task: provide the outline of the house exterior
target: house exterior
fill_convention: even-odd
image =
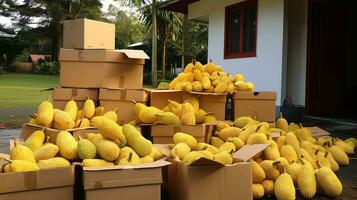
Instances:
[[[307,0],[292,1],[282,0],[201,0],[189,1],[185,1],[173,1],[172,4],[166,5],[165,9],[186,13],[189,20],[194,20],[206,23],[208,24],[208,56],[214,63],[222,65],[226,71],[232,74],[239,72],[245,75],[246,79],[254,83],[257,91],[272,90],[277,92],[277,105],[281,106],[286,96],[290,96],[294,104],[301,105],[305,105],[305,87],[307,18]],[[288,44],[290,39],[294,48],[289,48]],[[289,7],[294,7],[293,11],[289,13]],[[297,33],[296,30],[303,33],[304,34]]]

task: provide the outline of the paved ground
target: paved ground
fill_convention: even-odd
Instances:
[[[29,120],[29,115],[30,113],[34,113],[36,112],[36,108],[34,107],[31,107],[27,108],[12,108],[0,109],[0,128],[8,128],[21,127],[21,125]]]
[[[21,129],[0,129],[0,152],[3,153],[8,153],[9,147],[9,139],[17,138],[21,136],[20,135]]]

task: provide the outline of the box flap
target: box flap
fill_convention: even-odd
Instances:
[[[233,158],[238,162],[245,162],[247,161],[256,155],[261,152],[269,146],[268,144],[255,144],[251,145],[246,145],[244,146],[240,149],[234,153],[233,154]]]
[[[125,49],[121,49],[123,50],[118,50],[118,52],[121,52],[125,54],[128,58],[135,59],[150,59],[150,58],[143,50],[139,50]]]
[[[153,144],[159,151],[167,157],[169,158],[170,157],[170,153],[171,149],[169,145],[170,144]]]
[[[265,91],[249,92],[239,91],[234,93],[233,99],[251,99],[258,100],[256,99],[263,100],[276,100],[277,96],[276,92],[272,91]]]
[[[84,167],[83,170],[86,171],[100,171],[112,170],[116,170],[135,169],[142,169],[157,168],[165,166],[172,164],[171,163],[164,160],[165,159],[161,159],[151,163],[146,163],[135,165],[119,165],[115,166],[97,167]]]
[[[72,99],[77,101],[80,100],[86,100],[87,98],[88,97],[93,100],[95,101],[98,100],[98,89],[94,89],[74,88],[54,88],[53,91],[53,100],[64,100],[68,101]]]
[[[273,132],[269,135],[273,138],[279,138],[281,134],[280,132]]]
[[[150,92],[153,93],[180,93],[183,91],[179,90],[163,90],[151,89]]]
[[[198,95],[206,95],[221,96],[227,96],[227,93],[213,93],[201,92],[197,92],[191,91],[188,93]]]
[[[143,90],[128,90],[117,88],[101,88],[99,91],[99,100],[114,100],[119,101],[117,100],[126,101],[130,101],[134,100],[138,102],[146,102],[148,99],[149,94],[147,91]]]
[[[327,131],[325,130],[320,128],[320,127],[315,126],[313,127],[306,127],[304,128],[308,128],[311,132],[314,137],[318,137],[332,135]]]

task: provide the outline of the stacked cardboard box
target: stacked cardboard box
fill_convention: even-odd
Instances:
[[[134,119],[132,112],[135,104],[127,102],[134,100],[141,102],[146,103],[147,99],[147,91],[143,90],[143,67],[145,63],[145,59],[149,58],[142,50],[115,50],[115,25],[86,19],[64,20],[63,41],[63,49],[60,50],[59,60],[61,65],[60,74],[60,88],[55,88],[53,94],[54,107],[59,108],[63,108],[66,102],[72,99],[76,101],[80,109],[87,98],[91,98],[96,104],[104,106],[104,111],[108,111],[118,108],[119,118],[121,124],[128,122]]]

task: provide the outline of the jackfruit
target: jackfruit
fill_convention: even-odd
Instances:
[[[267,144],[271,145],[269,146],[264,150],[263,154],[265,159],[270,160],[275,160],[279,158],[280,156],[280,152],[278,146],[274,140],[267,140],[266,144]]]
[[[238,137],[243,141],[246,143],[247,140],[249,136],[255,132],[258,126],[254,124],[248,126],[246,126],[248,127],[244,129],[246,130],[241,131]]]
[[[195,67],[194,61],[192,61],[192,62],[187,64],[184,69],[185,74],[186,73],[191,72],[193,72],[193,71]]]
[[[58,109],[54,109],[53,122],[53,128],[61,130],[64,130],[73,128],[75,126],[75,122],[72,119],[70,115],[66,112]]]
[[[217,148],[218,148],[225,142],[223,140],[218,137],[211,137],[211,144]]]
[[[237,75],[236,73],[233,79],[234,82],[239,81],[244,81],[245,79],[245,78],[241,73],[237,73]]]
[[[197,69],[196,68],[193,72],[194,80],[198,82],[200,82],[202,80],[203,76],[201,71]]]
[[[245,144],[240,138],[236,137],[230,137],[225,141],[230,142],[231,142],[235,145],[236,149],[237,150],[238,150],[244,146]]]
[[[211,59],[209,63],[207,63],[205,70],[207,72],[210,74],[213,74],[211,73],[215,72],[215,65],[216,64],[212,63]]]
[[[113,162],[109,162],[105,160],[101,159],[86,159],[82,161],[82,166],[85,167],[93,167],[110,166],[114,166],[114,163]]]
[[[56,140],[56,144],[59,148],[59,153],[60,151],[61,156],[69,160],[74,160],[77,156],[77,142],[73,136],[69,132],[65,131],[61,131],[57,136]]]
[[[198,112],[200,104],[199,99],[197,97],[193,96],[188,98],[184,101],[190,103],[192,106],[195,112]]]
[[[196,148],[198,144],[197,139],[192,136],[188,134],[180,132],[178,132],[174,134],[173,139],[174,144],[177,144],[182,142],[187,144],[191,149],[192,150]]]
[[[59,152],[59,147],[56,145],[51,143],[47,143],[34,152],[35,159],[36,161],[49,159],[55,157],[58,152]]]
[[[134,126],[127,124],[126,123],[123,127],[123,132],[126,138],[127,138],[127,142],[128,146],[129,146],[134,149],[134,150],[140,157],[144,157],[148,155],[152,152],[153,148],[153,146],[150,140],[148,140],[142,136],[142,135]]]
[[[269,197],[274,195],[274,182],[272,180],[266,179],[261,183],[264,188],[264,194]]]
[[[265,192],[263,185],[259,183],[253,183],[252,186],[253,194],[253,198],[255,199],[259,199],[263,197],[264,195],[264,190]]]
[[[333,145],[332,146],[328,146],[327,148],[330,153],[331,153],[333,157],[339,165],[345,166],[349,165],[349,159],[347,155],[340,147]]]
[[[297,162],[298,161],[298,157],[295,150],[294,149],[291,145],[285,145],[281,147],[280,151],[280,155],[285,158],[286,158],[289,163]]]
[[[253,83],[251,82],[246,82],[246,86],[248,91],[250,92],[254,92],[255,87]]]
[[[104,159],[108,161],[113,161],[117,159],[119,155],[120,151],[120,150],[117,144],[109,140],[101,140],[96,143],[95,142],[95,146],[99,156]]]
[[[83,160],[86,159],[91,159],[95,158],[95,157],[97,153],[96,147],[92,142],[87,139],[80,139],[80,141],[78,143],[78,154],[79,158]]]
[[[168,103],[169,111],[173,113],[179,117],[181,116],[182,112],[182,104],[175,101],[169,100],[168,99]]]
[[[190,151],[191,153],[191,148],[185,143],[181,142],[177,144],[171,149],[170,157],[171,155],[171,159],[172,158],[176,160],[182,160]]]
[[[91,125],[94,127],[98,128],[100,131],[100,132],[104,138],[117,142],[121,146],[125,146],[125,145],[127,142],[127,140],[123,133],[123,128],[116,123],[102,116],[96,116],[91,119]]]
[[[155,122],[156,120],[156,115],[159,114],[163,113],[164,112],[158,109],[159,108],[151,107],[147,107],[143,109],[142,109],[138,115],[139,119],[144,123],[151,124]]]
[[[41,102],[39,106],[38,106],[36,118],[36,122],[40,125],[46,127],[50,127],[54,117],[54,111],[52,103],[48,101],[44,101],[42,102]]]
[[[168,90],[170,87],[169,82],[168,82],[163,81],[159,83],[157,87],[158,90]]]
[[[234,84],[237,91],[248,91],[248,89],[247,84],[243,81],[236,81]]]
[[[16,143],[16,146],[11,149],[10,152],[10,159],[13,160],[24,160],[32,162],[36,162],[35,159],[34,155],[30,148],[26,147],[28,146],[21,145],[17,145]]]
[[[214,117],[216,116],[210,115],[206,115],[204,123],[213,123],[217,121],[218,120]]]
[[[224,151],[229,152],[227,153],[232,153],[236,151],[236,149],[235,145],[231,142],[226,142],[222,144],[218,149],[218,153]]]
[[[96,107],[94,116],[102,116],[104,113],[104,107],[103,106],[99,106],[97,107]]]
[[[342,140],[338,139],[336,139],[334,145],[338,146],[340,148],[347,154],[354,154],[354,148],[353,148],[347,144]]]
[[[299,173],[301,169],[302,165],[296,162],[295,162],[291,164],[286,168],[286,171],[291,177],[294,183],[296,183],[296,180]]]
[[[24,145],[28,147],[34,152],[40,148],[43,144],[45,139],[45,132],[44,134],[43,130],[39,130],[35,131],[25,140]]]
[[[217,86],[215,87],[214,92],[215,93],[225,93],[227,90],[228,86],[226,82],[219,82]]]
[[[134,108],[136,115],[140,115],[138,114],[144,109],[148,107],[145,105],[146,104],[136,102],[136,101],[132,100],[132,101],[135,105]]]
[[[133,149],[127,146],[121,149],[119,156],[116,162],[117,165],[132,164],[134,165],[137,164],[141,163],[140,157],[138,155]]]
[[[198,92],[202,92],[203,91],[203,87],[201,82],[199,81],[194,81],[192,84],[192,91]]]
[[[330,169],[326,167],[321,167],[323,168],[318,169],[316,174],[316,178],[319,185],[322,189],[325,194],[330,197],[337,197],[341,195],[343,188],[343,187],[340,181],[334,172]]]
[[[238,137],[240,134],[242,130],[240,128],[234,127],[230,127],[226,128],[222,130],[218,133],[218,135],[221,139],[225,141],[226,140],[230,137]]]
[[[95,112],[95,105],[94,101],[87,96],[87,100],[84,102],[83,109],[84,114],[86,118],[90,119],[94,116]]]
[[[224,165],[228,165],[233,163],[233,159],[231,154],[226,151],[221,151],[223,152],[220,152],[214,155],[214,160]]]
[[[68,101],[65,106],[64,109],[64,111],[68,113],[74,122],[76,120],[78,109],[76,102],[72,99],[73,100]]]
[[[182,163],[188,166],[190,165],[197,160],[203,157],[203,155],[198,151],[191,151],[190,153],[186,154],[186,156],[182,159]]]
[[[288,127],[288,131],[291,132],[295,132],[299,129],[300,129],[299,125],[298,125],[293,122],[291,122]]]
[[[156,115],[157,118],[156,123],[160,124],[171,125],[181,125],[181,122],[179,117],[173,113],[171,112],[163,112],[165,113],[157,114]]]
[[[202,81],[202,85],[203,89],[207,89],[211,88],[212,84],[211,86],[211,82],[209,78],[210,77],[205,76],[203,77],[201,83]]]
[[[5,171],[14,172],[32,171],[36,171],[40,169],[39,168],[38,165],[34,162],[33,162],[26,160],[11,160],[11,161],[7,170]]]
[[[252,167],[252,177],[253,183],[261,183],[266,177],[265,172],[261,166],[256,162],[255,161],[251,161]]]
[[[214,155],[211,151],[207,150],[204,150],[199,152],[202,154],[202,158],[203,157],[210,160],[214,160]]]
[[[261,133],[257,132],[259,133],[254,133],[250,135],[247,139],[246,143],[249,144],[263,144],[267,143],[267,136],[263,133]]]
[[[182,104],[182,113],[180,118],[183,125],[194,125],[196,124],[195,111],[193,107],[190,103],[186,102]]]
[[[212,112],[206,112],[205,110],[201,109],[199,109],[197,113],[196,111],[195,117],[196,119],[196,123],[199,124],[204,123],[205,121],[206,116],[208,115],[215,114]]]
[[[286,137],[287,141],[286,139],[287,144],[293,147],[295,151],[298,151],[300,147],[299,142],[294,133],[292,132],[288,132],[286,135]]]
[[[277,144],[279,149],[281,149],[281,147],[285,145],[287,143],[286,139],[287,140],[286,136],[285,135],[281,135],[283,136],[278,137],[276,141]]]
[[[305,197],[306,198],[312,198],[315,196],[316,192],[316,187],[317,189],[316,183],[315,172],[314,170],[310,165],[303,163],[299,172],[296,178],[296,181],[300,191],[301,195]]]
[[[76,118],[76,121],[83,118],[84,116],[84,112],[81,108],[80,110],[78,110]]]
[[[46,169],[55,168],[66,167],[70,166],[70,162],[67,160],[61,157],[55,157],[53,158],[48,159],[44,160],[41,160],[37,163],[40,169]]]
[[[280,116],[277,120],[276,123],[276,127],[284,131],[288,131],[289,124],[288,123],[286,119],[282,117],[284,116],[283,115],[280,111]]]
[[[113,109],[115,110],[109,111],[104,113],[103,116],[104,117],[113,121],[113,122],[117,122],[118,120],[118,113],[117,115],[118,108]]]
[[[248,124],[249,122],[253,121],[253,119],[249,117],[243,116],[241,117],[239,117],[234,120],[234,126],[239,127],[237,128],[242,128]]]
[[[280,172],[276,167],[276,165],[280,163],[279,161],[273,162],[275,161],[269,160],[265,160],[262,162],[258,164],[261,166],[265,173],[267,179],[270,179],[274,181],[277,179],[280,174]]]
[[[274,193],[277,200],[295,200],[296,196],[293,181],[289,174],[285,173],[282,173],[276,180],[274,186]]]

